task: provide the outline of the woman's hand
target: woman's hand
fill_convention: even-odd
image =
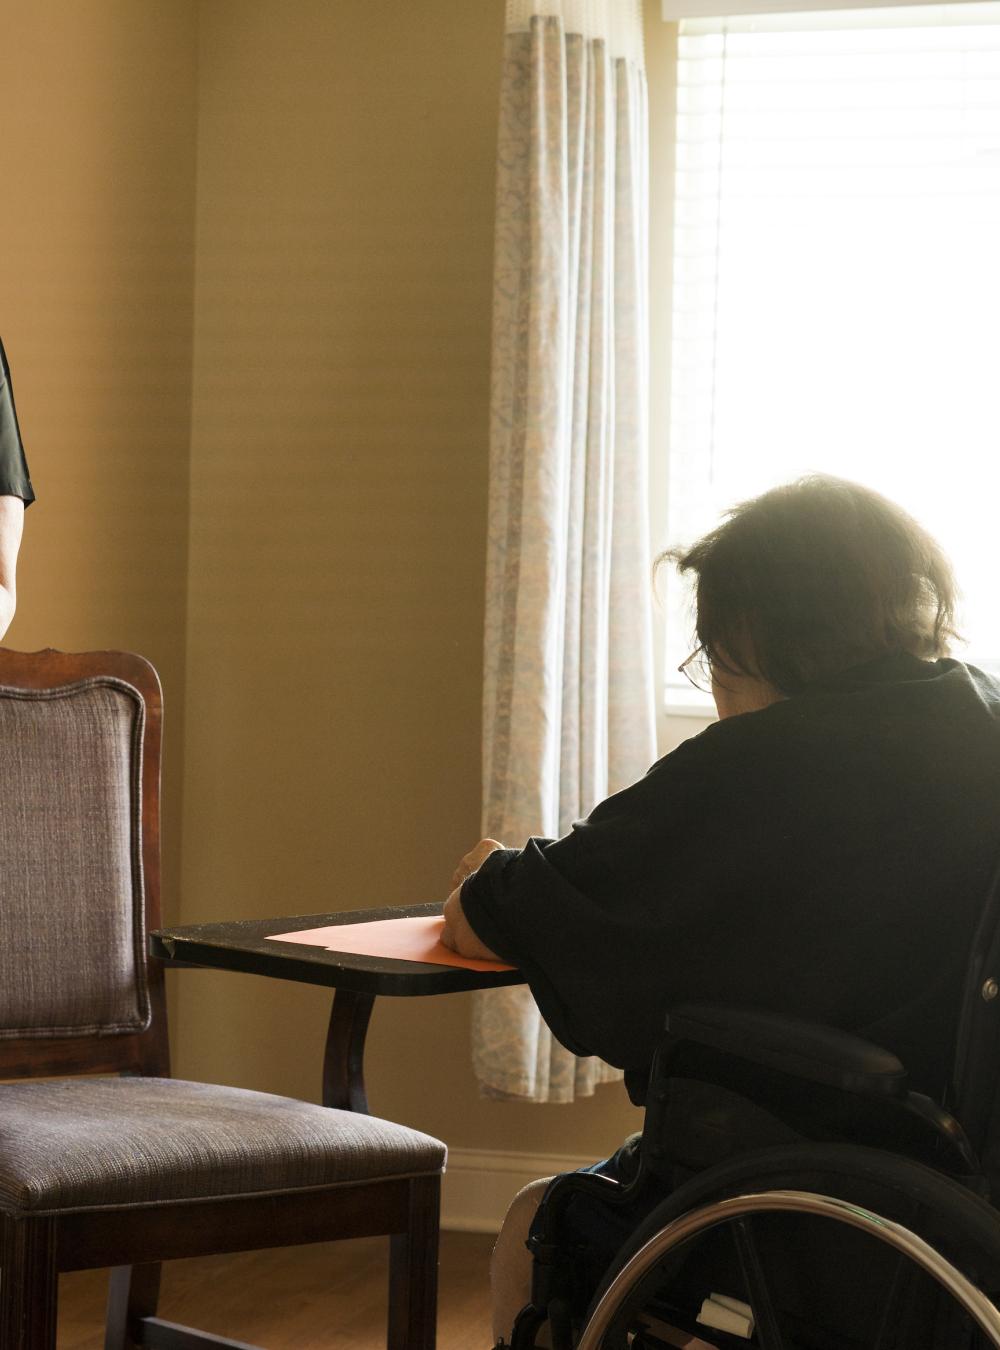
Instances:
[[[454,871],[451,881],[452,887],[460,887],[466,878],[475,872],[492,852],[503,849],[504,845],[493,839],[487,838],[481,840],[471,851],[464,855]]]
[[[465,917],[460,898],[461,887],[466,878],[474,873],[491,853],[504,847],[497,840],[483,839],[461,859],[453,874],[452,881],[453,889],[444,906],[444,925],[439,939],[444,946],[462,956],[482,960],[497,961],[501,959],[479,939]]]
[[[456,887],[451,893],[444,905],[444,924],[440,936],[441,943],[447,948],[464,957],[496,962],[503,960],[480,940],[465,917],[460,898],[460,887]]]

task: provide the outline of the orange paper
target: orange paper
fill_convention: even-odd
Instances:
[[[444,923],[442,916],[432,915],[327,926],[313,929],[270,935],[270,939],[323,947],[332,952],[452,966],[481,971],[507,971],[515,968],[505,963],[463,957],[445,947],[439,939]]]

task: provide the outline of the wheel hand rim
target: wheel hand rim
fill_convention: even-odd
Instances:
[[[671,1249],[707,1230],[749,1214],[770,1212],[801,1213],[834,1219],[868,1233],[907,1256],[935,1280],[959,1303],[996,1348],[1000,1349],[1000,1311],[973,1283],[920,1237],[902,1225],[882,1217],[858,1205],[829,1196],[794,1190],[776,1190],[762,1193],[750,1193],[707,1204],[672,1221],[635,1253],[613,1280],[598,1303],[578,1343],[577,1350],[597,1350],[616,1312],[620,1294],[654,1267]]]

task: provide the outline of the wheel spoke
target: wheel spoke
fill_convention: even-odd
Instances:
[[[900,1321],[901,1305],[912,1286],[915,1272],[900,1253],[895,1260],[892,1280],[886,1298],[873,1350],[892,1350],[897,1343],[897,1335]]]
[[[732,1226],[733,1237],[757,1331],[758,1343],[762,1350],[787,1350],[786,1343],[782,1335],[758,1250],[751,1231],[751,1224],[748,1216],[735,1220]]]

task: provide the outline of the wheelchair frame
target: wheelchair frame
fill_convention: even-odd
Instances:
[[[532,1350],[541,1324],[549,1321],[554,1350],[595,1350],[634,1344],[623,1321],[655,1280],[665,1281],[683,1247],[697,1235],[732,1223],[756,1329],[754,1341],[723,1337],[720,1346],[754,1345],[763,1350],[794,1350],[782,1334],[748,1234],[750,1215],[768,1212],[806,1213],[870,1233],[932,1277],[988,1340],[977,1342],[1000,1348],[1000,1311],[941,1245],[974,1251],[973,1266],[996,1271],[993,1292],[1000,1291],[1000,1215],[989,1202],[1000,1197],[1000,1178],[990,1181],[988,1150],[1000,1133],[1000,1093],[995,1086],[1000,1060],[1000,869],[997,865],[972,943],[959,1018],[950,1095],[955,1110],[909,1089],[906,1069],[892,1053],[846,1032],[760,1011],[712,1004],[688,1004],[672,1011],[651,1071],[637,1176],[627,1185],[588,1173],[566,1174],[550,1186],[529,1244],[536,1258],[532,1300],[516,1321],[511,1350]],[[763,1108],[804,1142],[755,1151],[706,1168],[656,1207],[612,1264],[579,1327],[553,1272],[559,1259],[558,1223],[574,1195],[598,1196],[608,1207],[627,1207],[652,1179],[669,1188],[672,1166],[666,1126],[673,1080],[693,1079],[732,1091]],[[952,1229],[943,1242],[931,1215],[924,1235],[888,1214],[871,1211],[848,1198],[774,1182],[821,1165],[842,1174],[845,1192],[880,1173],[900,1196],[911,1190],[925,1196]],[[757,1167],[764,1184],[753,1184]]]

